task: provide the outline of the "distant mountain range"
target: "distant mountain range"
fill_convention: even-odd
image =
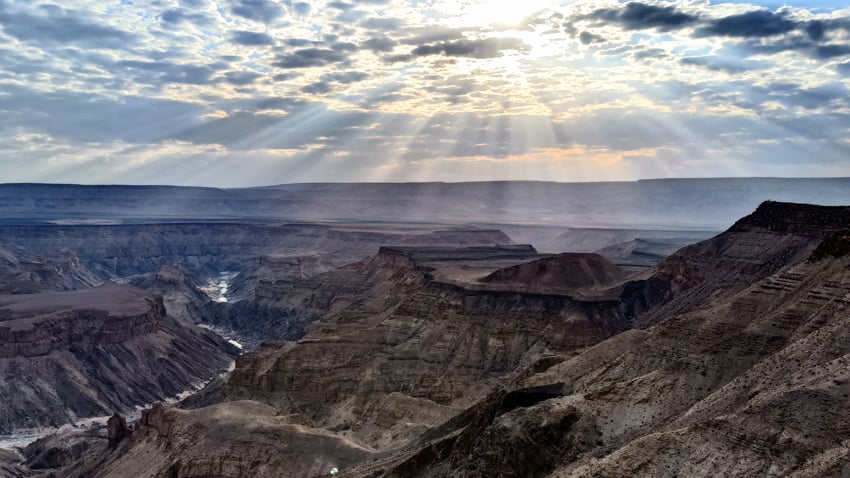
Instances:
[[[713,179],[670,179],[601,183],[511,182],[437,183],[346,183],[296,184],[240,189],[225,189],[165,186],[93,186],[46,184],[0,184],[0,217],[5,222],[62,221],[69,223],[115,221],[255,220],[373,222],[480,223],[529,224],[588,227],[721,230],[766,200],[827,205],[850,204],[850,178],[717,178]]]

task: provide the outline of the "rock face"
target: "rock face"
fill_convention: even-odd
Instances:
[[[850,209],[767,203],[722,235],[675,255],[660,265],[658,273],[667,281],[674,270],[681,287],[673,291],[665,310],[678,311],[657,319],[652,327],[624,332],[544,371],[521,378],[512,393],[545,390],[558,392],[538,395],[540,401],[526,400],[523,406],[504,410],[505,394],[492,396],[423,436],[419,442],[393,456],[350,470],[343,476],[362,477],[536,476],[567,477],[696,476],[837,477],[846,475],[850,455],[846,443],[850,436],[848,394],[850,339],[850,257],[829,246],[836,254],[813,254],[850,221]],[[683,257],[692,258],[695,268],[683,268]]]
[[[711,239],[683,248],[658,265],[648,279],[634,281],[626,287],[622,299],[629,316],[637,318],[638,327],[646,327],[672,315],[702,306],[712,297],[734,293],[762,280],[784,268],[807,259],[825,238],[846,228],[850,218],[845,207],[828,207],[765,202],[754,213],[736,222],[728,231]]]
[[[166,315],[162,301],[138,289],[123,285],[109,284],[100,287],[71,292],[47,292],[35,294],[0,296],[0,372],[5,378],[0,384],[0,399],[5,405],[0,411],[0,433],[5,434],[17,429],[62,425],[84,417],[105,416],[116,410],[125,410],[176,395],[215,375],[226,368],[237,350],[212,333],[182,324]]]
[[[384,448],[401,444],[500,386],[520,364],[530,364],[542,356],[558,354],[592,345],[628,327],[615,300],[586,301],[564,294],[543,294],[517,290],[492,290],[466,276],[481,277],[499,267],[539,257],[525,245],[500,248],[443,249],[437,248],[383,248],[380,253],[355,265],[313,278],[322,285],[307,291],[289,284],[277,284],[265,293],[269,300],[320,308],[324,317],[311,325],[305,338],[293,343],[270,342],[239,358],[228,382],[226,397],[259,399],[289,413],[296,413],[316,426],[338,431],[373,447]]]

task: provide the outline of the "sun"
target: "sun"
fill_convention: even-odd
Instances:
[[[517,25],[521,23],[530,15],[552,4],[553,0],[482,0],[473,3],[466,8],[464,14],[464,23],[477,26],[504,25]]]

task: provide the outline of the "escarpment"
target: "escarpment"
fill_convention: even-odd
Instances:
[[[719,294],[733,293],[769,276],[788,266],[806,260],[826,238],[847,228],[850,221],[850,207],[840,206],[830,207],[772,202],[768,201],[759,206],[753,213],[739,220],[727,231],[715,237],[684,248],[662,261],[648,278],[627,284],[621,298],[628,315],[636,319],[639,327],[646,327],[677,313],[705,305],[706,301]]]
[[[510,238],[496,230],[471,229],[439,230],[424,228],[404,233],[393,230],[338,228],[321,225],[215,221],[211,222],[85,225],[44,224],[0,224],[0,238],[13,238],[16,242],[25,244],[34,253],[49,256],[60,251],[73,250],[84,265],[106,278],[156,272],[163,266],[177,262],[189,270],[204,272],[243,269],[259,256],[299,252],[312,252],[339,256],[350,262],[375,253],[380,245],[389,244],[440,245],[484,245],[511,244]]]
[[[5,405],[0,412],[0,433],[4,434],[19,429],[62,425],[82,418],[103,416],[174,396],[212,378],[227,367],[236,352],[235,348],[213,334],[181,323],[166,315],[162,301],[138,289],[118,284],[109,284],[96,288],[70,292],[50,292],[0,297],[0,371],[6,379],[0,383],[0,399]]]

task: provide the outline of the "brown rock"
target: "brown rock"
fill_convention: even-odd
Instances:
[[[116,413],[111,416],[107,422],[107,434],[110,445],[114,447],[125,438],[129,435],[129,431],[125,417],[117,413]]]

